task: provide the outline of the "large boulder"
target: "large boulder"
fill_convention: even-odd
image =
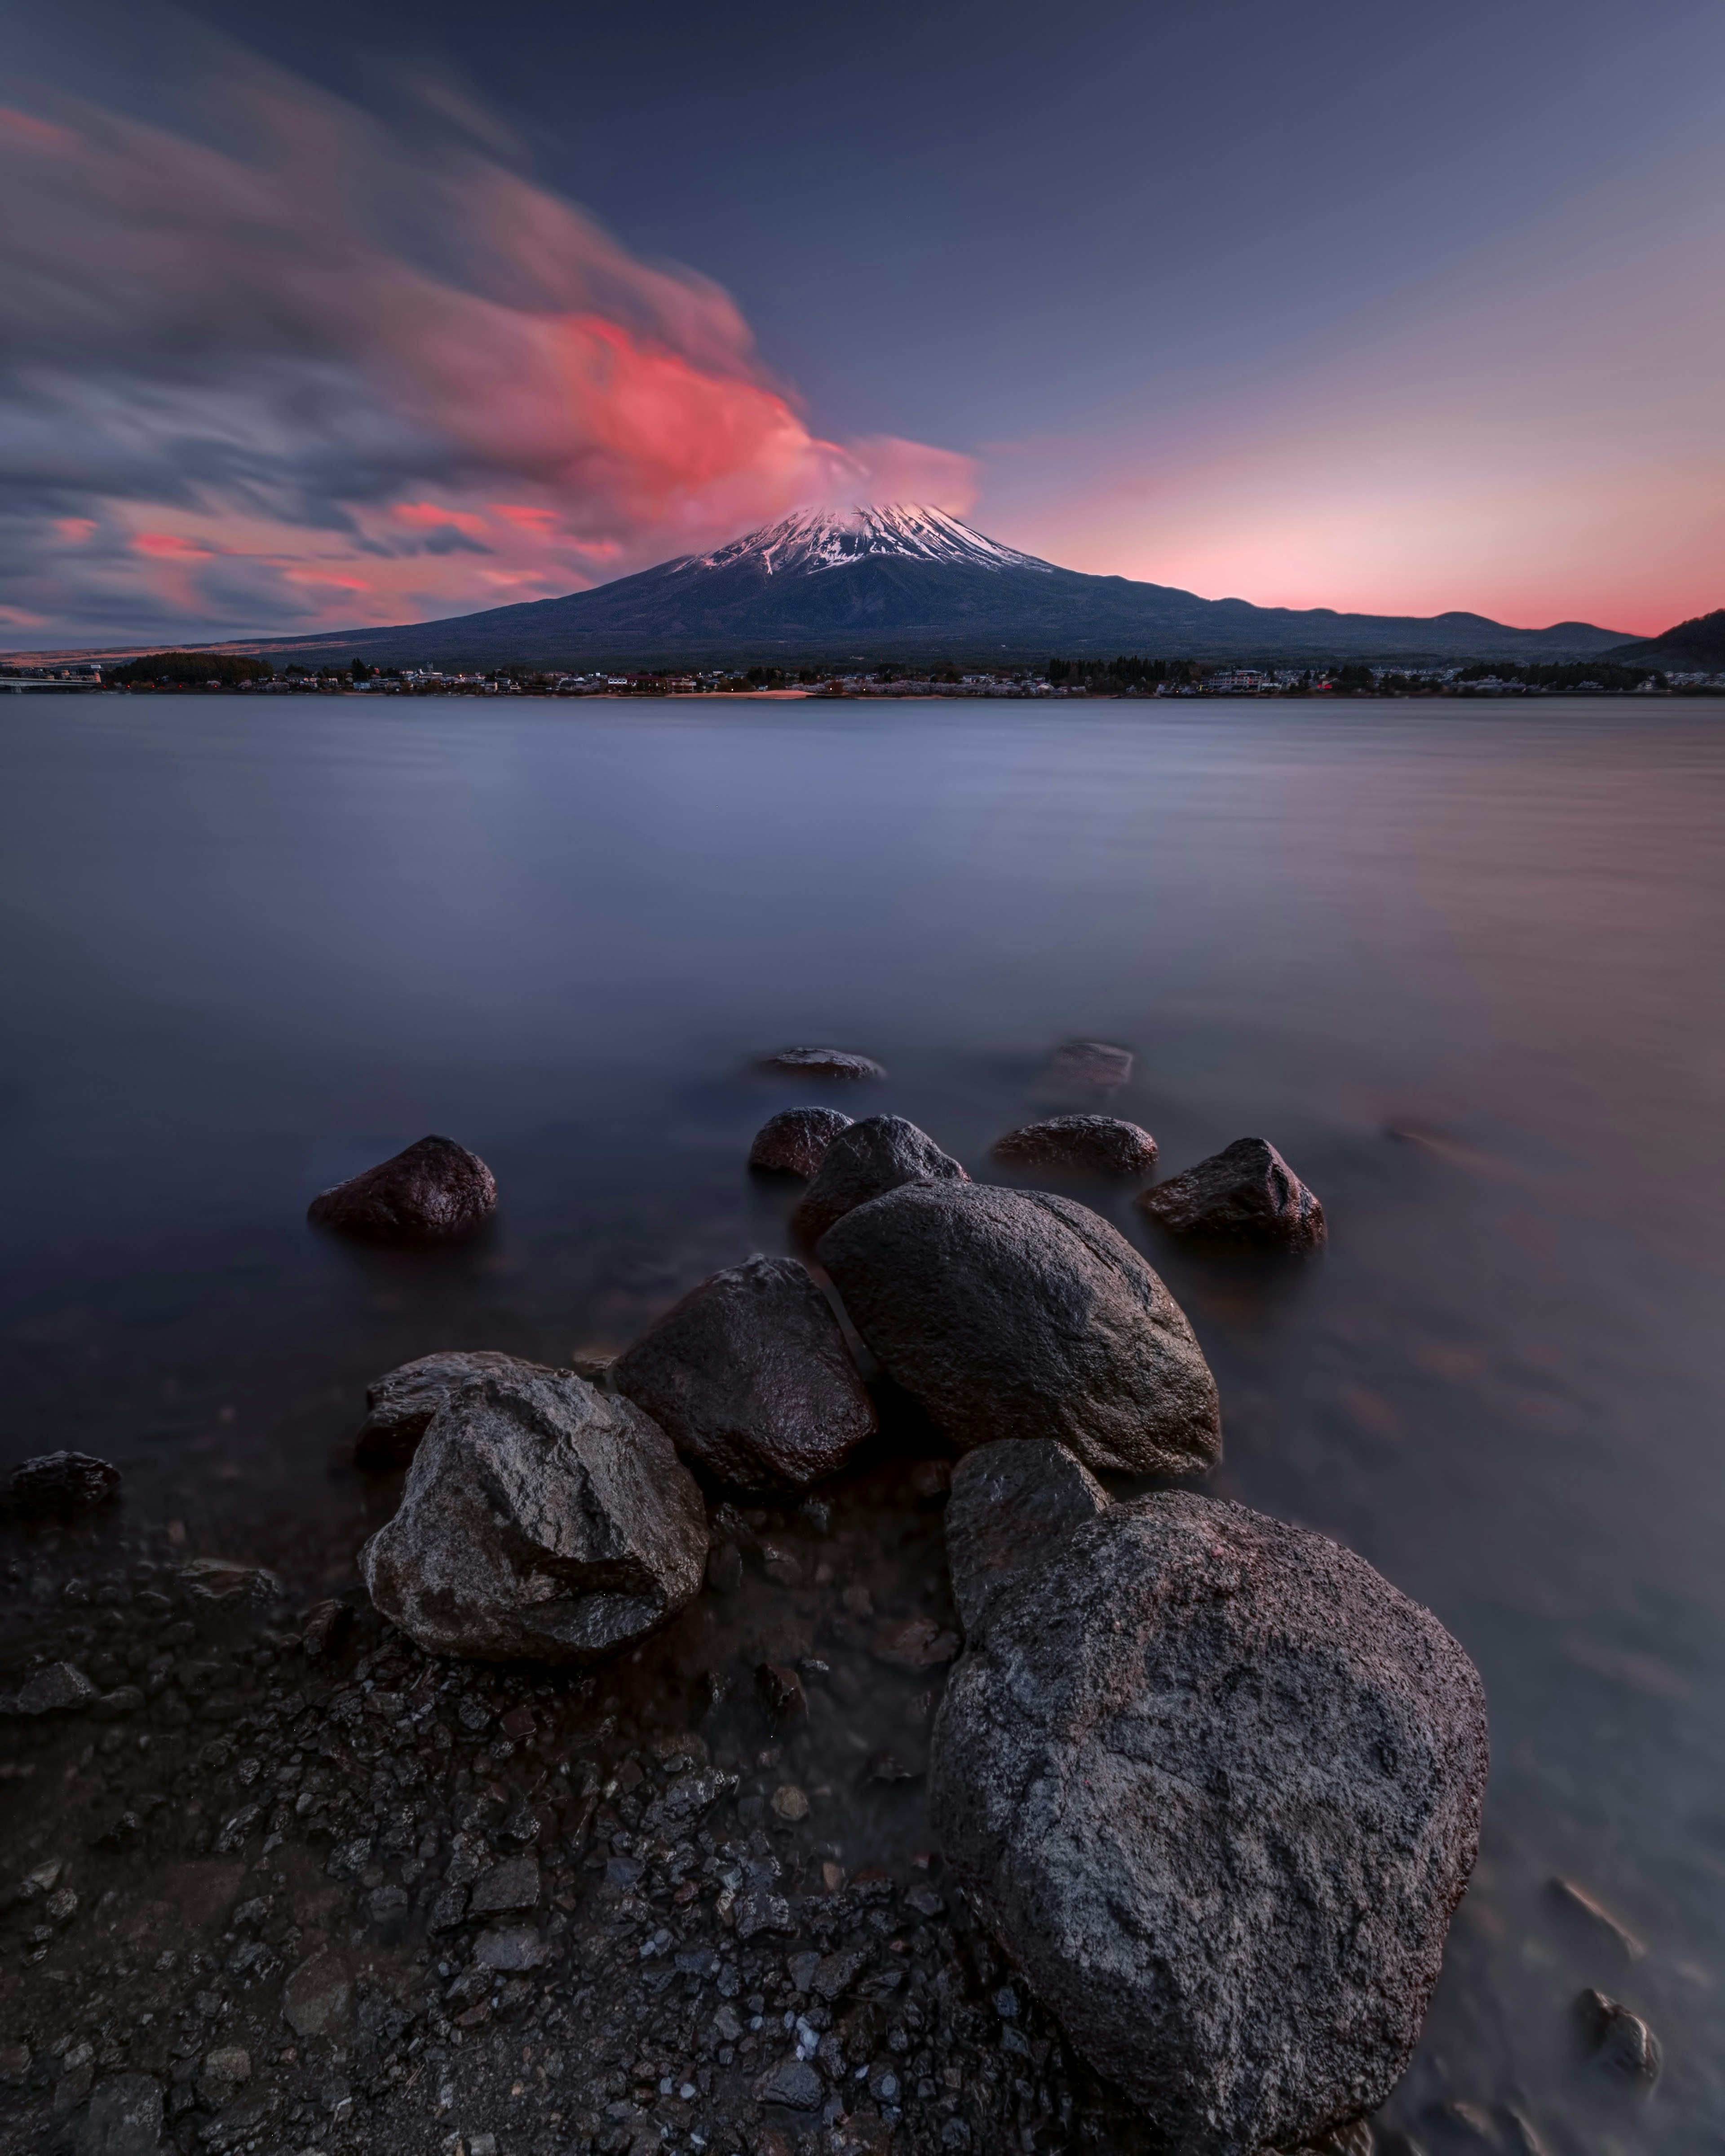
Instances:
[[[835,1471],[876,1426],[872,1399],[855,1368],[832,1308],[804,1267],[793,1260],[757,1256],[714,1276],[677,1304],[612,1365],[609,1383],[665,1430],[684,1457],[733,1489],[763,1496],[800,1489]]]
[[[709,1538],[700,1490],[663,1432],[629,1401],[603,1395],[573,1373],[480,1373],[465,1380],[433,1417],[412,1462],[398,1511],[362,1551],[363,1576],[378,1611],[428,1651],[486,1660],[523,1658],[556,1663],[594,1662],[643,1637],[691,1602],[701,1586]]]
[[[1439,1970],[1446,1930],[1474,1861],[1488,1764],[1484,1691],[1471,1660],[1440,1625],[1356,1556],[1316,1533],[1181,1491],[1103,1507],[1062,1533],[1022,1539],[1020,1561],[978,1578],[973,1543],[952,1551],[960,1605],[981,1610],[947,1686],[933,1732],[929,1777],[933,1823],[943,1854],[978,1910],[1078,2050],[1153,2114],[1168,2156],[1307,2147],[1380,2106],[1407,2063]],[[1076,1512],[1070,1466],[1050,1479],[1050,1502]],[[980,1489],[988,1455],[964,1464]]]
[[[402,1467],[410,1460],[433,1418],[449,1395],[470,1377],[487,1374],[546,1376],[557,1374],[547,1368],[496,1351],[444,1351],[411,1361],[372,1382],[367,1390],[367,1414],[356,1437],[354,1455],[357,1464],[375,1468]]]
[[[772,1116],[756,1135],[748,1156],[748,1167],[759,1173],[810,1178],[818,1172],[834,1137],[851,1126],[853,1119],[834,1109],[810,1106],[789,1108]]]
[[[479,1158],[446,1137],[429,1135],[375,1167],[317,1195],[307,1210],[312,1222],[358,1240],[385,1244],[433,1244],[461,1239],[480,1228],[495,1209],[498,1189],[490,1171]]]
[[[948,1182],[903,1187],[849,1213],[824,1235],[817,1249],[862,1337],[891,1377],[961,1451],[1003,1438],[1056,1439],[1098,1472],[1180,1474],[1206,1471],[1220,1457],[1220,1420],[1214,1381],[1185,1317],[1159,1278],[1109,1223],[1064,1196]]]
[[[1158,1152],[1155,1139],[1141,1127],[1112,1116],[1071,1113],[1019,1127],[998,1140],[992,1149],[995,1158],[1006,1163],[1085,1174],[1122,1176],[1143,1173],[1154,1165]]]
[[[908,1183],[968,1182],[967,1171],[916,1126],[900,1116],[880,1116],[859,1121],[833,1140],[819,1169],[791,1217],[793,1231],[811,1246],[845,1213]]]
[[[1136,1203],[1168,1231],[1195,1241],[1246,1245],[1304,1254],[1322,1248],[1327,1233],[1322,1206],[1267,1140],[1250,1137],[1235,1142],[1178,1176],[1142,1193]]]

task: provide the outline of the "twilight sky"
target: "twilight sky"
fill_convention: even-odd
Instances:
[[[932,500],[1048,559],[1260,602],[1425,613],[1461,606],[1532,626],[1573,617],[1644,633],[1725,602],[1725,13],[1714,0],[1455,0],[1440,10],[1358,0],[1093,0],[1093,4],[512,0],[211,0],[169,13],[146,0],[46,0],[8,8],[0,109],[0,646],[208,638],[416,619],[574,589],[731,536],[805,500]]]

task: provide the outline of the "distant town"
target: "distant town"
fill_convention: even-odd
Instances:
[[[790,698],[1169,698],[1340,696],[1485,697],[1555,695],[1685,695],[1725,691],[1725,673],[1676,672],[1597,660],[1512,665],[1481,662],[1425,668],[1363,664],[1259,669],[1129,656],[1050,660],[1043,668],[983,670],[886,665],[855,672],[762,665],[699,671],[537,671],[514,665],[470,671],[368,667],[363,661],[314,668],[290,664],[280,674],[262,658],[175,650],[109,661],[0,665],[0,692],[218,692],[255,695],[636,696],[736,695]]]

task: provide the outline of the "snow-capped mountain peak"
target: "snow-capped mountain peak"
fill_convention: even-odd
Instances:
[[[1026,569],[1052,574],[1054,566],[996,542],[942,510],[913,505],[893,504],[798,511],[774,524],[751,533],[706,556],[691,557],[678,566],[684,570],[716,570],[751,563],[772,576],[816,574],[849,567],[865,559],[894,556],[917,562],[990,570]]]

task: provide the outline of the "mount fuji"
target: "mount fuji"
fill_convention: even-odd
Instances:
[[[1540,630],[1515,629],[1467,612],[1409,618],[1257,607],[1239,599],[1207,600],[1178,588],[1067,570],[998,542],[941,510],[906,504],[799,511],[709,553],[685,556],[585,592],[428,623],[234,646],[286,658],[361,658],[372,664],[453,667],[516,664],[536,668],[960,660],[998,665],[1125,652],[1209,660],[1528,660],[1587,657],[1625,641],[1622,634],[1573,622]]]

